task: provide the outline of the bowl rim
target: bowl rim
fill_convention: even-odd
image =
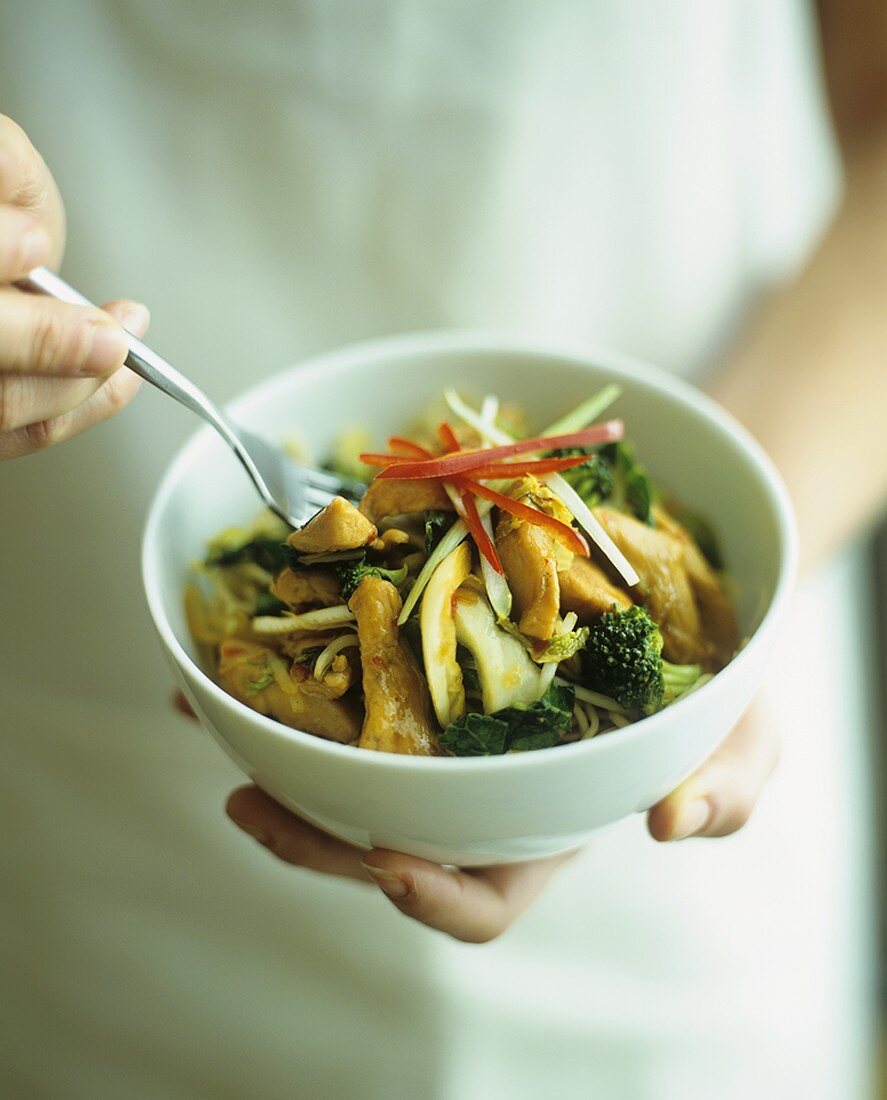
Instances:
[[[142,536],[141,559],[143,586],[155,628],[178,666],[189,671],[220,705],[231,708],[275,738],[340,764],[359,760],[362,766],[380,769],[426,768],[442,774],[553,767],[559,762],[576,761],[580,755],[605,755],[634,740],[654,736],[663,723],[672,721],[679,708],[681,717],[691,723],[713,692],[739,678],[756,650],[767,645],[790,598],[797,570],[798,534],[793,510],[784,481],[764,449],[744,426],[714,400],[683,379],[632,356],[597,345],[571,345],[484,329],[451,329],[399,334],[358,341],[315,355],[276,372],[242,392],[225,406],[235,415],[246,412],[290,378],[329,372],[331,368],[429,353],[495,352],[504,356],[532,356],[615,373],[689,405],[731,439],[755,471],[775,522],[780,552],[779,570],[771,599],[755,631],[728,665],[700,688],[657,713],[638,720],[609,735],[557,746],[558,752],[540,751],[476,757],[420,756],[382,752],[367,752],[285,725],[246,706],[221,688],[188,654],[172,629],[161,595],[158,536],[166,507],[197,453],[216,432],[208,424],[197,429],[179,449],[163,474],[150,506]]]

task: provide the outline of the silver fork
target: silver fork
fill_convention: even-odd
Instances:
[[[143,342],[127,332],[127,340],[130,350],[124,364],[153,385],[202,417],[214,427],[237,455],[266,505],[293,527],[299,527],[337,495],[353,501],[359,500],[367,488],[363,483],[300,464],[279,447],[235,423],[199,388]],[[37,268],[17,284],[21,289],[46,295],[75,305],[92,306],[91,302],[54,273],[44,268]]]

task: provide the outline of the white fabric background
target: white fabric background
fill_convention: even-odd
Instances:
[[[729,841],[659,848],[630,820],[570,865],[535,909],[499,944],[468,949],[407,923],[371,890],[275,865],[222,819],[221,802],[239,777],[211,742],[167,709],[169,679],[144,610],[137,565],[141,517],[166,460],[194,425],[185,413],[151,392],[116,421],[61,449],[0,468],[2,609],[3,891],[0,972],[9,977],[9,1094],[40,1097],[574,1097],[840,1099],[864,1097],[872,934],[864,918],[868,851],[861,705],[859,570],[850,559],[817,580],[800,601],[776,708],[789,737],[784,763],[750,828]],[[0,46],[0,108],[23,124],[49,162],[67,199],[71,233],[65,274],[90,294],[142,297],[155,313],[151,339],[220,399],[301,356],[357,337],[409,329],[472,324],[615,346],[692,375],[711,362],[755,296],[802,260],[834,201],[834,166],[824,129],[806,8],[786,0],[595,3],[293,3],[204,5],[196,0],[70,4],[49,1],[5,11]]]

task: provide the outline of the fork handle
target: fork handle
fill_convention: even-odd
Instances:
[[[202,390],[147,345],[124,329],[129,350],[124,364],[144,379],[191,410],[199,414],[220,432],[243,460],[242,446],[232,426],[223,412]],[[16,284],[24,290],[42,294],[70,304],[95,308],[94,304],[54,273],[40,266]]]

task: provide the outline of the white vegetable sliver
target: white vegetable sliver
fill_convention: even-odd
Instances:
[[[338,605],[333,607],[314,610],[295,615],[273,616],[262,616],[252,619],[251,626],[256,633],[270,635],[280,635],[305,630],[321,630],[334,629],[355,621],[355,616],[346,605]]]
[[[463,520],[457,519],[438,544],[423,566],[412,588],[406,598],[401,612],[398,618],[398,625],[402,625],[406,622],[419,600],[430,578],[441,561],[464,540],[469,531]],[[481,518],[491,512],[492,506],[489,502],[480,500],[476,505]]]
[[[444,397],[451,410],[489,442],[498,445],[502,445],[514,442],[513,437],[486,420],[462,400],[454,389],[449,388],[444,391]]]
[[[630,587],[639,584],[639,576],[579,495],[559,473],[545,475],[542,480],[563,502],[580,525],[588,534]]]
[[[637,573],[595,517],[582,499],[560,474],[548,474],[541,479],[562,501],[574,517],[620,574],[630,587],[640,582]],[[505,445],[515,441],[509,434],[494,426],[489,425],[451,389],[446,389],[445,397],[450,408],[466,422],[480,432],[483,437],[497,445]]]
[[[511,614],[513,598],[505,576],[499,573],[490,565],[483,554],[479,555],[482,574],[488,598],[498,618],[507,620]],[[481,516],[481,523],[490,540],[494,543],[494,535],[491,518],[488,512]]]
[[[360,646],[356,632],[349,631],[329,643],[321,652],[315,661],[313,673],[315,678],[320,680],[331,665],[335,656],[347,648]]]
[[[489,394],[484,397],[480,412],[481,420],[489,427],[495,427],[495,422],[498,415],[500,405],[499,400],[495,395]]]

